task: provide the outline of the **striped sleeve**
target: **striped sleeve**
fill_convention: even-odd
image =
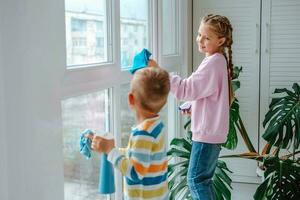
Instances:
[[[128,150],[127,148],[118,148],[120,153],[123,155],[126,155]]]
[[[114,166],[120,170],[122,174],[133,181],[139,181],[144,178],[145,175],[150,171],[155,171],[160,166],[155,165],[151,165],[151,161],[152,149],[154,142],[155,142],[153,137],[149,135],[148,136],[139,131],[134,134],[129,141],[130,153],[128,156],[122,155],[120,151],[115,148],[108,154],[108,159]],[[138,157],[134,155],[139,155]]]
[[[167,167],[167,160],[164,152],[165,150],[165,142],[164,138],[161,133],[163,125],[160,121],[156,120],[148,120],[139,127],[133,130],[129,141],[127,149],[128,151],[127,155],[121,155],[120,151],[116,149],[112,150],[108,155],[108,159],[115,167],[119,169],[124,176],[128,179],[134,182],[139,182],[146,176],[160,176],[166,171]]]

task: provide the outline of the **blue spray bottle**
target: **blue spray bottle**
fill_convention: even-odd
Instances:
[[[112,194],[115,192],[114,173],[112,164],[107,160],[107,155],[103,153],[102,153],[100,157],[99,182],[98,190],[100,194]],[[92,135],[96,134],[92,131],[90,130],[86,130],[81,134],[80,141],[80,153],[84,155],[87,159],[91,158],[92,155],[91,150],[91,139],[85,137],[86,134],[90,134]]]

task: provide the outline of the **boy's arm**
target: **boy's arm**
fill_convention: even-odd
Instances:
[[[120,153],[120,154],[125,155],[127,154],[128,150],[127,148],[118,148],[118,149]]]
[[[143,139],[143,137],[137,136],[133,136],[131,141],[130,139],[129,143],[130,141],[130,149],[128,149],[130,152],[129,156],[122,155],[120,151],[116,148],[112,149],[109,153],[108,156],[108,160],[117,168],[121,171],[122,175],[134,181],[140,181],[145,175],[149,170],[151,166],[151,152],[153,143],[153,139],[152,136],[148,136],[147,140]]]

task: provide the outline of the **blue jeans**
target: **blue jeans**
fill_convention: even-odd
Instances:
[[[214,200],[215,196],[214,189],[212,183],[212,178],[214,174],[218,158],[221,148],[221,144],[213,144],[198,142],[193,141],[192,145],[192,149],[190,157],[189,167],[188,169],[187,180],[188,184],[193,200]]]

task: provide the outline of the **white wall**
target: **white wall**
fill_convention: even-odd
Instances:
[[[8,198],[0,196],[0,199],[21,200],[58,200],[63,199],[63,188],[62,141],[60,119],[60,103],[59,99],[60,87],[60,82],[64,73],[65,59],[64,40],[64,1],[54,0],[50,1],[28,0],[2,0],[0,5],[3,22],[1,27],[3,52],[1,53],[3,60],[0,66],[5,66],[4,70],[0,71],[4,76],[5,87],[6,124],[7,129],[6,133],[7,139],[2,141],[7,144],[9,156],[7,158],[7,173],[1,171],[0,173],[8,174],[8,188],[6,188],[5,183],[0,182],[2,188],[8,192]]]
[[[1,28],[0,43],[0,111],[5,108],[5,112],[0,112],[0,125],[2,130],[6,125],[7,131],[1,130],[5,135],[0,134],[0,158],[4,160],[0,165],[0,178],[0,200],[62,200],[64,183],[62,146],[60,98],[61,82],[65,73],[64,8],[64,1],[56,0],[49,1],[31,0],[1,0],[0,5]]]
[[[5,108],[4,97],[5,99],[4,90],[4,71],[4,67],[2,57],[2,33],[0,30],[0,199],[3,200],[8,200],[7,195],[7,156],[6,137],[5,124],[6,126],[5,119]],[[0,2],[0,27],[2,27],[2,2]]]

